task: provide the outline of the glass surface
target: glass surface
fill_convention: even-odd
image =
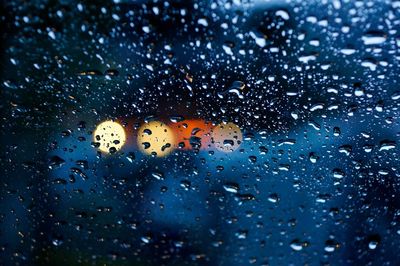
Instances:
[[[348,0],[256,1],[249,0],[189,1],[128,0],[100,1],[3,1],[1,6],[0,99],[1,120],[0,127],[0,265],[323,265],[398,265],[400,258],[400,167],[399,163],[400,43],[400,1],[354,1]]]

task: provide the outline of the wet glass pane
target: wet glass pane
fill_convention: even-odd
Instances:
[[[161,1],[157,0],[65,1],[38,0],[34,1],[3,1],[1,6],[0,79],[0,170],[0,265],[397,265],[400,260],[400,166],[399,162],[400,44],[400,1],[304,0],[243,0]]]

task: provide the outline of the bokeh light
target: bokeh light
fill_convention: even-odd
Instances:
[[[193,148],[204,149],[208,148],[211,143],[211,131],[212,127],[211,123],[198,119],[188,119],[181,122],[171,124],[170,126],[175,132],[177,139],[177,144],[176,144],[179,149],[191,149]]]
[[[168,154],[173,150],[176,143],[176,138],[171,128],[162,122],[158,121],[153,121],[144,124],[139,128],[137,142],[139,147],[142,152],[149,155],[154,155],[158,157],[162,157]]]
[[[122,148],[126,141],[126,136],[124,128],[119,123],[109,120],[101,123],[97,126],[93,134],[94,138],[94,142],[95,142],[99,150],[105,153],[114,153]]]
[[[230,122],[225,124],[222,123],[214,127],[212,131],[211,138],[212,136],[212,141],[217,149],[224,152],[231,152],[235,150],[239,147],[243,140],[243,136],[241,131],[239,127],[233,123]]]

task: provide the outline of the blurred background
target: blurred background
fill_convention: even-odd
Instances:
[[[400,244],[399,119],[400,1],[352,1],[348,0],[292,1],[221,0],[217,1],[160,1],[156,0],[72,1],[2,1],[0,16],[1,24],[0,61],[0,170],[0,265],[396,265],[400,261],[399,248]],[[138,137],[143,133],[141,126],[156,120],[174,128],[192,120],[207,121],[210,128],[231,123],[240,128],[234,148],[225,150],[212,142],[203,143],[204,138],[211,138],[212,134],[189,134],[185,148],[174,146],[166,156],[153,156],[146,153]],[[98,148],[105,140],[93,134],[99,124],[110,119],[123,126],[127,138],[112,152]],[[232,139],[222,143],[229,146]]]

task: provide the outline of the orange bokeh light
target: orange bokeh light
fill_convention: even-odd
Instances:
[[[192,149],[194,144],[195,147],[201,144],[200,149],[208,148],[211,143],[211,137],[210,133],[213,127],[211,123],[203,120],[197,119],[189,119],[181,122],[168,124],[174,130],[177,140],[177,148],[182,149]]]

